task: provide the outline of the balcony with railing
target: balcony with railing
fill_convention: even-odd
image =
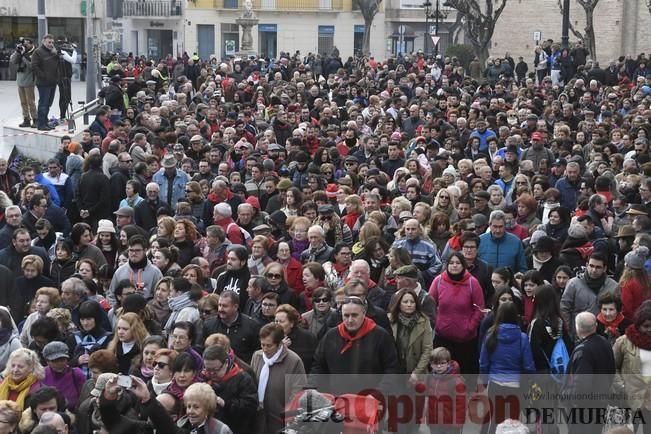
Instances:
[[[303,11],[307,12],[328,11],[342,11],[344,8],[344,0],[253,0],[253,8],[255,12],[262,11]],[[213,0],[215,9],[222,10],[233,10],[242,9],[244,0]]]
[[[178,17],[182,16],[182,0],[124,0],[123,5],[123,17],[143,17],[147,18],[160,17]]]

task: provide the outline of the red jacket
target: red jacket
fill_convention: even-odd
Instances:
[[[644,289],[637,279],[630,279],[621,286],[622,306],[622,312],[626,319],[633,320],[636,311],[645,300],[651,299],[651,288]],[[645,298],[645,292],[647,293]]]
[[[215,223],[223,228],[226,234],[226,236],[231,242],[233,244],[245,245],[245,241],[240,228],[234,221],[230,216],[229,218],[225,218],[219,221],[215,221]]]
[[[430,402],[426,405],[430,408],[436,408],[437,411],[431,411],[425,414],[427,418],[423,421],[430,425],[443,425],[449,427],[461,428],[465,424],[466,406],[467,402],[466,393],[466,386],[460,375],[460,369],[458,363],[453,360],[450,363],[450,372],[445,374],[438,375],[432,374],[427,378],[427,393],[428,399],[437,399],[437,405],[432,407]]]
[[[295,294],[300,295],[305,289],[302,279],[302,266],[301,262],[291,256],[290,259],[285,269],[286,279],[288,286]]]
[[[483,290],[478,280],[467,271],[459,281],[451,280],[446,270],[434,279],[429,289],[429,293],[435,301],[437,309],[436,316],[436,334],[444,338],[457,342],[468,342],[476,337],[479,325],[482,318],[482,310],[484,306]]]

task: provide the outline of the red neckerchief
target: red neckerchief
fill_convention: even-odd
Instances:
[[[350,264],[346,265],[340,265],[335,262],[333,265],[334,270],[336,271],[339,276],[342,276],[346,270],[348,270],[350,266]]]
[[[354,341],[359,340],[371,332],[376,327],[376,323],[370,318],[366,317],[363,324],[354,336],[351,336],[345,327],[343,322],[338,325],[337,329],[340,335],[346,342],[344,346],[340,352],[342,354],[352,347]]]
[[[627,327],[625,333],[627,337],[633,344],[639,348],[644,350],[651,351],[651,336],[645,335],[640,334],[639,330],[636,328],[635,324],[631,324],[631,325]]]
[[[237,364],[233,362],[232,365],[233,365],[219,381],[221,383],[223,383],[227,381],[235,376],[241,372],[242,372],[242,370]]]
[[[460,242],[461,234],[458,234],[451,237],[448,242],[451,248],[456,251],[460,251],[461,249],[461,244]]]
[[[605,319],[602,313],[598,313],[597,319],[600,323],[604,325],[605,329],[610,335],[615,336],[619,335],[618,328],[619,324],[624,320],[624,316],[620,311],[617,316],[613,321],[609,322]]]

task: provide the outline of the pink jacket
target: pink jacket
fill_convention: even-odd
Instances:
[[[429,289],[429,293],[435,301],[437,307],[435,332],[442,337],[457,342],[468,342],[476,337],[482,314],[481,310],[484,306],[483,290],[478,280],[466,271],[461,280],[457,281],[450,279],[446,270],[434,279]]]

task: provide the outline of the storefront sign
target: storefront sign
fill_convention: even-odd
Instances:
[[[0,6],[0,16],[18,16],[18,12],[16,7],[10,7]]]
[[[153,21],[150,22],[150,27],[165,27],[165,23],[161,22]]]

